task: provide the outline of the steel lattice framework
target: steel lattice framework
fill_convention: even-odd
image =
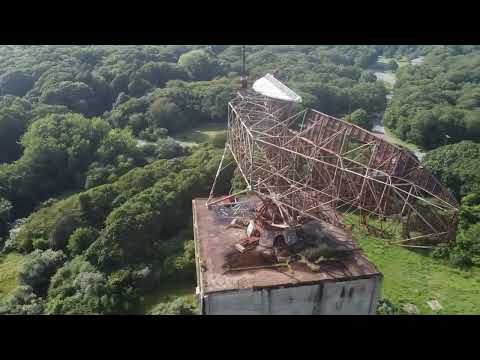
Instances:
[[[457,225],[459,204],[449,191],[410,153],[355,125],[311,109],[295,111],[292,103],[273,100],[252,91],[244,91],[229,103],[227,141],[224,153],[230,151],[250,191],[277,207],[282,221],[290,226],[309,219],[322,220],[341,227],[343,215],[354,212],[358,213],[365,222],[372,217],[383,220],[391,219],[402,225],[403,239],[397,242],[407,246],[415,246],[413,240],[421,240],[422,244],[430,246],[454,241]]]

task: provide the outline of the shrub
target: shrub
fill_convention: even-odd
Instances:
[[[120,312],[129,312],[139,305],[140,294],[145,288],[139,285],[146,285],[150,276],[150,272],[148,267],[146,267],[144,272],[140,271],[140,273],[129,268],[113,272],[108,278],[107,283],[107,289],[108,289],[111,306],[111,311]],[[143,280],[148,280],[144,284]]]
[[[159,139],[157,142],[156,154],[157,158],[162,159],[169,159],[177,157],[183,155],[183,149],[174,139],[170,138],[163,139]]]
[[[457,266],[466,267],[474,265],[480,263],[480,222],[475,224],[471,225],[467,228],[462,230],[457,234],[456,243],[455,247],[450,251],[449,258],[451,264]]]
[[[7,223],[10,217],[10,211],[12,210],[13,206],[10,201],[7,200],[1,197],[0,198],[0,236],[4,235],[7,229]]]
[[[46,314],[99,314],[111,312],[111,303],[108,295],[107,280],[104,275],[82,257],[77,256],[58,270],[56,274],[52,277],[45,308]]]
[[[32,287],[27,285],[17,286],[11,298],[4,305],[0,307],[0,314],[7,314],[30,315],[37,315],[43,313],[44,305],[44,301],[34,293]]]
[[[83,222],[79,214],[66,214],[59,219],[55,225],[50,235],[50,241],[52,248],[57,249],[63,249],[66,247],[68,240],[70,236],[75,230],[79,226],[81,226]]]
[[[156,306],[150,313],[152,315],[198,315],[199,311],[198,306],[195,301],[191,296],[185,296],[177,298],[173,301],[167,303],[163,303]]]
[[[164,128],[159,128],[149,127],[139,132],[139,138],[148,141],[154,142],[158,140],[166,137],[168,133],[168,129]]]
[[[19,249],[17,238],[17,236],[21,229],[21,226],[28,220],[24,218],[25,219],[17,219],[11,229],[10,229],[8,238],[5,241],[4,246],[2,251],[6,253],[7,252],[14,251]]]
[[[50,242],[47,240],[43,238],[37,238],[32,240],[32,245],[34,249],[47,250],[50,246]]]
[[[57,270],[66,260],[65,254],[61,251],[54,251],[50,249],[45,251],[37,250],[33,251],[28,257],[19,273],[19,279],[22,284],[30,286],[35,294],[43,297],[48,288],[52,276]]]
[[[57,202],[59,200],[55,198],[50,198],[41,203],[40,208],[43,208],[51,206]]]
[[[348,122],[355,124],[367,130],[371,130],[373,126],[373,121],[372,119],[365,110],[361,109],[358,109],[345,118]]]
[[[398,69],[398,63],[393,59],[391,59],[388,64],[387,69],[390,70],[394,71]]]
[[[448,258],[450,253],[450,251],[451,249],[447,247],[441,247],[434,249],[431,254],[434,258],[443,259]]]
[[[108,167],[100,166],[91,166],[88,171],[86,175],[86,178],[84,188],[87,190],[94,187],[104,184],[108,183],[108,178],[110,174]]]
[[[456,249],[455,249],[450,253],[449,258],[449,262],[454,266],[465,267],[469,267],[472,265],[472,261],[471,256],[464,251]]]
[[[225,144],[227,137],[225,132],[221,132],[223,133],[218,133],[213,136],[211,141],[214,147],[218,148],[222,148],[226,145]]]
[[[79,255],[85,250],[95,241],[98,236],[98,231],[91,227],[84,227],[82,228],[77,228],[72,234],[69,238],[67,246],[67,249],[71,255]]]
[[[376,314],[379,315],[394,315],[399,313],[399,310],[395,304],[393,304],[390,300],[383,298],[379,300],[377,306]]]
[[[148,143],[142,146],[141,145],[141,149],[145,157],[154,157],[157,149],[158,148],[154,145],[156,144]]]
[[[184,243],[183,249],[183,253],[168,256],[163,262],[162,271],[163,278],[186,279],[194,279],[195,273],[195,249],[193,240],[189,240]],[[174,251],[174,248],[176,244],[172,243],[170,251]],[[176,242],[180,241],[180,239],[173,239],[169,242]],[[164,247],[162,252],[168,252],[168,250]]]

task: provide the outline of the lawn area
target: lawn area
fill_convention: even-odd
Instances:
[[[179,297],[184,296],[191,296],[192,301],[195,297],[195,288],[196,284],[191,282],[179,282],[175,283],[167,283],[161,286],[155,291],[145,296],[138,311],[139,314],[149,314],[158,304],[172,301]]]
[[[397,63],[399,67],[399,68],[403,66],[411,64],[411,61],[409,60],[405,57],[399,59],[395,59],[395,60]]]
[[[377,79],[384,82],[386,87],[389,91],[392,91],[396,80],[396,76],[394,72],[390,71],[386,71],[378,72],[379,71],[375,72],[374,73]]]
[[[394,144],[396,144],[404,147],[410,150],[415,153],[421,150],[415,145],[416,144],[406,142],[400,139],[394,134],[392,130],[385,127],[384,130],[388,141]]]
[[[226,131],[226,124],[212,123],[207,123],[199,127],[194,128],[184,132],[176,134],[172,137],[179,142],[184,146],[194,146],[198,144],[208,142],[212,140],[215,135],[223,133]]]
[[[17,276],[20,269],[25,259],[23,255],[16,253],[12,253],[5,255],[0,255],[0,302],[12,294],[13,290],[15,289],[18,284]]]
[[[397,63],[399,67],[401,67],[410,64],[410,62],[406,57],[398,58],[391,58],[393,57],[388,58],[384,56],[379,56],[377,62],[383,64],[388,64],[391,60],[395,60]]]
[[[421,314],[480,314],[480,268],[474,267],[468,270],[462,270],[450,266],[441,260],[393,245],[389,245],[386,241],[366,234],[359,226],[354,226],[354,235],[370,260],[375,264],[384,275],[383,296],[397,305],[411,303],[417,306]],[[433,311],[426,302],[432,300],[438,300],[444,309],[437,311]]]

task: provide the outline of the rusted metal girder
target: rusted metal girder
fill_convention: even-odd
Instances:
[[[344,215],[353,212],[360,214],[365,223],[370,217],[396,220],[403,224],[405,239],[400,243],[406,247],[415,240],[421,239],[429,245],[454,241],[457,227],[459,204],[447,188],[442,185],[419,161],[413,154],[386,141],[363,128],[311,109],[295,111],[292,103],[274,100],[244,89],[228,106],[228,127],[226,148],[230,151],[249,189],[277,206],[284,220],[290,225],[294,225],[304,218],[323,220],[340,227]]]

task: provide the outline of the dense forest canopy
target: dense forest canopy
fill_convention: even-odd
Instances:
[[[233,96],[238,85],[238,76],[241,46],[7,46],[0,48],[0,162],[1,196],[14,204],[13,213],[17,216],[25,216],[39,203],[64,191],[71,191],[94,186],[113,181],[128,170],[145,164],[147,155],[135,147],[135,138],[155,142],[163,149],[168,142],[168,136],[204,122],[225,122],[226,104]],[[252,79],[271,71],[305,96],[306,105],[340,116],[362,109],[368,114],[384,110],[386,105],[386,91],[383,85],[364,75],[368,66],[375,62],[379,49],[371,46],[354,46],[332,47],[250,46],[247,59]],[[180,155],[182,149],[168,150],[174,147],[171,143],[166,151],[144,150],[149,153],[168,153],[172,156]]]
[[[455,143],[464,140],[478,141],[480,137],[480,46],[446,46],[435,48],[427,54],[423,63],[416,66],[405,66],[398,71],[398,77],[394,89],[393,98],[388,107],[385,118],[385,125],[394,129],[396,134],[402,139],[412,142],[427,150],[433,149],[439,146]]]
[[[235,95],[242,66],[241,46],[215,45],[112,46],[19,46],[0,46],[0,247],[4,253],[15,251],[28,255],[19,277],[19,286],[0,308],[3,313],[48,314],[122,313],[133,311],[142,297],[164,280],[194,277],[191,219],[191,198],[206,195],[216,170],[225,138],[219,135],[210,144],[191,148],[179,144],[173,137],[202,124],[226,124],[227,101]],[[385,122],[402,139],[410,141],[427,150],[438,148],[427,155],[425,163],[453,190],[458,198],[466,196],[460,246],[449,254],[456,263],[472,263],[471,253],[480,252],[472,239],[478,220],[478,140],[480,136],[480,50],[479,46],[313,45],[247,46],[246,60],[250,83],[269,71],[301,95],[305,105],[347,120],[369,129],[373,126],[373,117],[386,111]],[[425,56],[422,65],[406,65],[399,68],[392,100],[387,102],[388,89],[373,73],[380,67],[394,72],[398,66],[396,59],[414,59]],[[192,313],[191,305],[181,300],[158,310],[170,313]],[[226,193],[231,187],[232,170],[221,185]],[[393,59],[381,65],[377,62],[380,56]]]

